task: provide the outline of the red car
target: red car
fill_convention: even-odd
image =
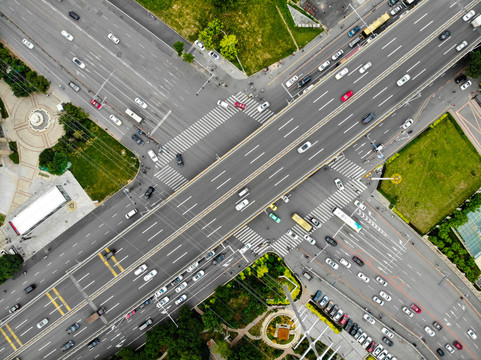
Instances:
[[[348,315],[346,314],[345,313],[340,321],[340,324],[343,325],[345,325],[348,320]]]
[[[90,103],[98,109],[101,109],[102,107],[102,105],[95,100],[93,98],[92,100],[91,98]]]
[[[135,310],[133,310],[127,314],[125,318],[128,319],[131,317],[136,313]]]
[[[370,353],[372,353],[372,352],[375,348],[377,344],[373,341],[368,347],[366,350]]]
[[[415,311],[415,312],[419,314],[421,313],[421,309],[415,304],[414,303],[411,305],[411,309]]]
[[[453,345],[459,350],[462,350],[463,348],[463,347],[458,341],[454,341]]]
[[[235,102],[234,106],[237,108],[245,109],[246,108],[246,104],[241,103],[239,102]]]
[[[344,102],[348,100],[353,94],[353,92],[351,91],[349,91],[341,97],[341,101]]]

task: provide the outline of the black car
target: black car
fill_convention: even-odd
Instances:
[[[364,266],[364,262],[359,258],[357,256],[353,256],[352,259],[354,262],[360,266]]]
[[[350,333],[351,336],[354,336],[357,332],[359,328],[358,324],[356,323],[354,323],[349,333]]]
[[[143,308],[150,304],[151,304],[152,300],[152,298],[150,298],[148,299],[141,304],[140,303],[140,308]]]
[[[36,285],[34,284],[29,285],[27,288],[24,289],[25,294],[29,294],[30,293],[36,289]]]
[[[69,349],[74,346],[74,341],[71,340],[69,341],[62,346],[62,350],[63,352]]]
[[[172,285],[174,286],[182,281],[183,277],[181,276],[178,277],[171,282]]]
[[[80,326],[80,324],[79,323],[75,323],[66,330],[67,333],[70,334],[76,331]]]
[[[298,87],[299,88],[300,88],[304,86],[306,84],[311,80],[311,76],[307,75],[309,76],[307,76],[300,81],[299,80]]]
[[[149,199],[152,195],[155,189],[151,186],[147,189],[147,190],[144,195],[145,199]]]
[[[436,351],[438,354],[439,355],[442,357],[445,355],[444,351],[441,349],[439,347]]]
[[[447,30],[443,32],[439,37],[440,40],[442,41],[448,38],[451,34],[449,30]]]
[[[144,145],[144,141],[139,137],[135,134],[133,134],[131,138],[140,146],[143,146]]]
[[[458,84],[466,81],[467,80],[467,76],[463,74],[461,75],[456,78],[455,79],[456,84]]]
[[[69,11],[69,16],[76,20],[79,20],[80,16],[79,18],[79,15],[72,11]]]
[[[347,323],[345,324],[344,329],[347,333],[348,332],[350,331],[352,326],[353,326],[353,321],[352,319],[348,319]]]
[[[13,313],[22,307],[21,306],[21,305],[17,303],[18,304],[13,305],[9,310],[9,313]]]
[[[184,165],[183,159],[181,154],[179,153],[180,154],[176,154],[177,164],[179,167],[183,167]]]
[[[389,0],[388,3],[389,6],[392,6],[398,2],[400,0]]]
[[[214,265],[216,265],[223,261],[225,257],[225,254],[220,254],[215,258],[214,259],[212,263]]]
[[[100,340],[97,338],[95,338],[95,339],[91,341],[88,345],[89,350],[93,349],[96,346],[100,343]]]
[[[389,338],[385,337],[383,337],[382,340],[384,343],[391,347],[393,344],[393,343]]]
[[[326,242],[332,246],[337,246],[337,241],[330,237],[331,236],[326,236],[325,238]]]
[[[433,327],[437,329],[439,331],[440,331],[444,328],[436,321],[433,322]]]

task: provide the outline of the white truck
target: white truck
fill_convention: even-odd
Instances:
[[[471,23],[474,28],[475,28],[481,25],[481,14],[477,16]]]

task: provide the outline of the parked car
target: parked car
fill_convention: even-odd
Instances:
[[[357,33],[360,29],[360,27],[358,26],[353,27],[350,31],[349,30],[348,36],[351,37]]]

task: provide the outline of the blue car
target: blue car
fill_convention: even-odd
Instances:
[[[349,37],[351,37],[355,34],[360,30],[360,27],[359,26],[355,26],[348,34]]]

